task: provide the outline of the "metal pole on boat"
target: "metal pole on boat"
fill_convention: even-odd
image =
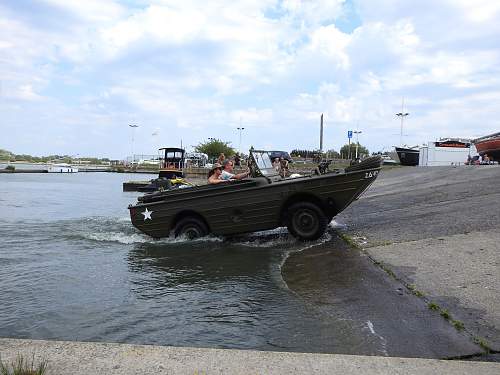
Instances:
[[[403,136],[403,127],[404,117],[408,116],[410,114],[404,112],[404,96],[402,99],[402,108],[401,112],[396,114],[401,119],[401,123],[400,140],[400,146],[404,145],[403,144],[402,142]]]

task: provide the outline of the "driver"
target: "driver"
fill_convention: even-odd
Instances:
[[[234,167],[234,163],[232,160],[226,159],[223,163],[223,168],[222,173],[219,178],[222,180],[235,180],[233,179],[240,180],[247,177],[248,177],[250,172],[248,171],[238,174],[234,174],[233,171]]]

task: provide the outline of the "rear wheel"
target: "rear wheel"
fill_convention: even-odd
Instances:
[[[175,237],[184,236],[189,239],[193,239],[205,236],[208,234],[208,229],[206,225],[203,221],[196,217],[187,217],[180,220],[176,225],[174,231]]]
[[[315,204],[308,202],[299,202],[292,205],[288,211],[287,223],[287,227],[289,231],[293,236],[302,240],[315,240],[322,236],[324,233],[328,224],[328,219],[320,207]]]

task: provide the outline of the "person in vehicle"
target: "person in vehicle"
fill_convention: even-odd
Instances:
[[[222,165],[222,164],[225,160],[226,158],[224,153],[221,153],[218,158],[217,161],[217,163]]]
[[[227,182],[224,180],[220,179],[220,177],[222,173],[222,167],[219,163],[215,163],[208,173],[208,184],[217,184]]]
[[[288,165],[288,161],[282,157],[281,157],[279,161],[279,173],[283,178],[287,177],[288,173],[289,166]]]
[[[234,174],[233,171],[234,167],[234,163],[233,161],[228,159],[224,161],[223,165],[223,169],[221,174],[219,178],[224,181],[231,180],[240,180],[249,176],[249,171],[242,173],[238,174]]]
[[[272,163],[273,168],[278,172],[279,172],[280,168],[280,160],[277,156]]]

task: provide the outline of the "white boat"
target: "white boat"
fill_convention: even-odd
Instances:
[[[52,164],[48,166],[47,172],[50,173],[76,173],[78,172],[78,168],[74,167],[69,164],[65,163],[58,163],[56,164]]]

